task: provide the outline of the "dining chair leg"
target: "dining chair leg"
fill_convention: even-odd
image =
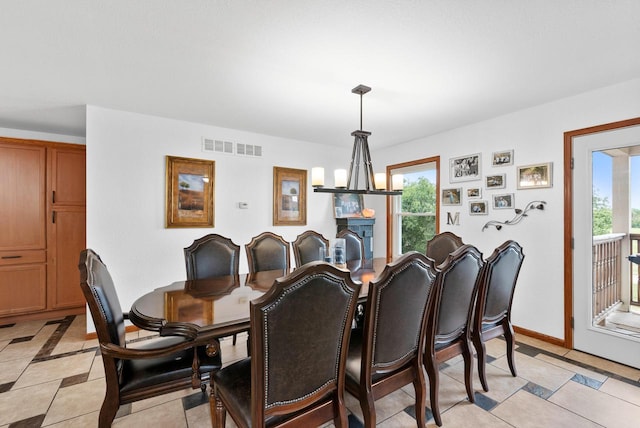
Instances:
[[[211,390],[209,402],[210,402],[211,424],[212,428],[224,428],[226,423],[226,409],[222,401],[217,394],[214,387]]]
[[[463,340],[462,346],[463,350],[462,354],[464,362],[465,381],[465,385],[469,401],[474,404],[475,400],[473,386],[473,357],[471,351],[471,343],[467,340]]]
[[[477,359],[478,363],[478,374],[484,391],[487,392],[489,391],[488,384],[486,378],[486,348],[483,340],[482,339],[482,333],[478,332],[473,334],[473,344],[476,351]]]
[[[375,401],[372,394],[370,390],[365,393],[361,394],[360,401],[361,408],[363,412],[364,422],[365,428],[374,428],[376,425],[376,420]]]
[[[414,381],[413,381],[415,392],[416,399],[415,408],[416,420],[418,428],[424,428],[426,424],[426,412],[425,408],[426,402],[426,382],[422,371],[422,367],[419,364],[418,367],[414,369]]]
[[[506,321],[506,325],[504,329],[504,336],[506,341],[507,347],[507,357],[508,363],[512,376],[516,377],[517,375],[514,358],[515,345],[515,341],[514,332],[511,323],[508,321]]]
[[[99,428],[110,428],[119,408],[119,405],[117,399],[110,398],[108,393],[107,394],[101,408],[99,416]]]
[[[349,424],[348,419],[346,408],[344,401],[340,402],[337,402],[338,410],[336,415],[334,418],[334,426],[337,428],[349,428]]]
[[[427,372],[429,380],[430,394],[430,405],[434,420],[438,426],[442,426],[442,422],[438,403],[439,375],[437,363],[434,359],[427,357],[424,362],[425,368]]]

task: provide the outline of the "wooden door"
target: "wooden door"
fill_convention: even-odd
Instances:
[[[46,149],[42,147],[0,143],[0,181],[1,185],[0,198],[0,252],[41,249],[46,249],[45,220],[45,199],[46,179],[45,175],[46,161]]]
[[[50,309],[60,309],[73,307],[84,306],[85,302],[79,283],[78,261],[80,252],[86,247],[86,206],[85,151],[81,149],[52,148],[49,153],[50,193],[48,200],[50,213],[48,228],[48,240],[49,264],[48,269],[49,305]]]
[[[15,144],[0,142],[0,315],[16,314],[44,310],[46,306],[46,242],[45,225],[46,151],[44,147]]]

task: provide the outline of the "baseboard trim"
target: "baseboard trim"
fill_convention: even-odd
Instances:
[[[551,336],[545,335],[541,333],[531,330],[526,329],[521,327],[513,326],[515,333],[525,335],[529,337],[543,341],[551,344],[567,348],[565,341],[561,339]]]
[[[131,325],[129,325],[125,327],[125,333],[135,332],[140,330],[137,326]],[[86,333],[85,338],[87,340],[95,339],[97,338],[97,334],[94,330],[94,332],[90,332]]]
[[[19,322],[37,320],[54,320],[57,318],[62,318],[71,315],[81,315],[86,313],[86,308],[84,305],[79,307],[62,309],[48,311],[19,315],[6,316],[0,317],[0,325],[12,324]]]

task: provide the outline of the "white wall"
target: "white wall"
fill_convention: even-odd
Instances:
[[[514,298],[513,321],[515,325],[557,338],[564,338],[563,299],[564,283],[563,236],[564,232],[563,187],[563,132],[640,116],[640,78],[628,82],[542,105],[404,144],[372,153],[373,162],[389,165],[432,156],[441,156],[440,188],[457,187],[467,188],[481,186],[483,190],[483,200],[491,201],[491,193],[515,193],[515,207],[522,208],[531,200],[543,200],[547,202],[545,211],[534,211],[517,226],[505,226],[500,232],[493,228],[482,231],[482,226],[489,220],[509,220],[515,213],[510,210],[489,210],[489,216],[469,216],[466,194],[460,207],[443,206],[440,215],[440,231],[449,230],[461,236],[465,242],[476,245],[486,257],[500,244],[508,239],[515,239],[524,247],[525,259]],[[482,175],[507,173],[507,189],[487,191],[482,180],[450,184],[448,166],[449,158],[482,152]],[[516,166],[553,161],[553,187],[549,189],[516,190]],[[491,167],[491,152],[514,149],[514,166]],[[384,255],[386,227],[380,218],[375,227],[375,255]],[[446,225],[446,213],[460,211],[460,226]],[[385,201],[370,198],[365,204],[375,207],[377,213],[384,213]]]
[[[248,272],[244,247],[254,235],[270,230],[290,241],[307,229],[314,229],[329,238],[335,237],[336,227],[332,212],[332,194],[313,193],[308,175],[306,226],[272,226],[273,187],[273,167],[278,166],[311,170],[311,166],[324,166],[330,171],[348,162],[350,147],[341,150],[320,145],[198,124],[88,106],[87,113],[87,246],[95,250],[107,265],[114,279],[123,309],[128,310],[135,299],[148,291],[186,278],[183,248],[205,234],[217,233],[230,238],[241,247],[241,272]],[[167,155],[215,160],[215,228],[165,229],[165,159]],[[263,146],[263,158],[251,158],[201,152],[202,137],[259,145]],[[250,209],[242,210],[237,207],[239,201],[247,202]]]

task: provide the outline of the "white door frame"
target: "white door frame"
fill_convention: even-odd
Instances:
[[[565,346],[640,368],[640,340],[626,335],[613,333],[593,326],[591,320],[591,310],[592,222],[592,152],[617,147],[636,145],[640,143],[640,118],[565,133]],[[573,319],[573,329],[570,327]]]

